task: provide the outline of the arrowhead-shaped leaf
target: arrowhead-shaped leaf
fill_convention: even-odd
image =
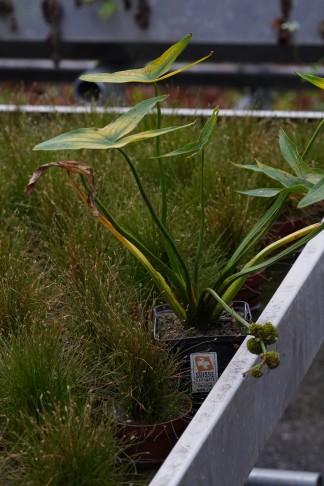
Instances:
[[[181,148],[163,155],[158,158],[164,158],[176,156],[181,155],[190,154],[189,157],[191,157],[195,155],[204,149],[208,144],[216,128],[217,120],[218,116],[219,108],[216,108],[213,112],[212,116],[207,120],[202,129],[197,140],[189,143]]]
[[[116,120],[102,129],[90,128],[82,128],[71,131],[44,142],[36,146],[34,150],[70,150],[86,148],[91,149],[101,149],[120,148],[130,143],[159,136],[191,125],[191,124],[178,127],[169,127],[161,129],[152,130],[125,137],[130,132],[136,127],[143,118],[154,106],[157,103],[164,100],[167,96],[159,96],[144,101],[137,104],[126,113],[122,115]]]
[[[322,89],[324,89],[324,78],[323,78],[308,74],[305,74],[297,73],[300,77],[311,83],[316,86]]]
[[[96,82],[119,83],[135,82],[148,83],[153,83],[172,76],[189,68],[207,59],[212,53],[178,70],[168,73],[173,63],[186,47],[193,35],[189,34],[173,45],[158,58],[154,60],[142,68],[120,71],[112,73],[100,73],[84,75],[79,78],[85,81]]]
[[[67,150],[90,149],[116,149],[121,148],[131,143],[163,135],[186,127],[192,125],[192,123],[177,127],[170,127],[142,132],[119,139],[115,141],[110,140],[106,135],[103,130],[92,129],[84,128],[75,130],[59,136],[38,145],[33,149],[38,150]]]
[[[298,152],[296,145],[290,140],[286,134],[283,129],[280,129],[279,134],[279,144],[282,155],[297,177],[305,178],[311,169],[304,161]]]
[[[119,117],[113,122],[100,130],[106,134],[104,135],[113,141],[118,140],[135,129],[139,123],[149,112],[157,103],[164,101],[167,97],[167,95],[163,95],[156,97],[150,98],[138,103],[133,107]]]

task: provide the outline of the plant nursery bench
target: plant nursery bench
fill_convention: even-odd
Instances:
[[[324,341],[324,234],[320,234],[306,246],[260,316],[258,322],[263,323],[270,321],[276,325],[279,333],[278,350],[284,350],[280,366],[257,380],[243,374],[255,364],[255,358],[248,352],[243,344],[204,402],[180,439],[150,484],[152,486],[200,486],[208,484],[215,486],[243,486],[259,455],[309,367]]]

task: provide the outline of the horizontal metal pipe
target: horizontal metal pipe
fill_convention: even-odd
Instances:
[[[26,105],[0,104],[0,112],[15,112],[38,113],[64,113],[68,114],[91,113],[112,113],[121,114],[126,112],[130,108],[120,107],[84,106],[76,105],[78,106],[46,105]],[[324,118],[324,112],[320,111],[316,112],[312,111],[292,111],[270,110],[239,110],[221,109],[218,116],[225,117],[242,117],[265,118],[292,119],[300,119],[307,120]],[[176,109],[166,108],[161,110],[163,115],[171,115],[193,117],[207,117],[211,116],[213,110],[207,109],[201,109],[179,108]]]
[[[272,469],[260,468],[254,468],[251,473],[244,486],[320,486],[323,484],[321,475],[317,472],[310,472]]]

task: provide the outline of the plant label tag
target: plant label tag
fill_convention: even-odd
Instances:
[[[215,352],[205,352],[201,353],[192,353],[190,356],[191,369],[192,389],[192,393],[203,393],[208,392],[212,389],[218,378],[217,353]]]

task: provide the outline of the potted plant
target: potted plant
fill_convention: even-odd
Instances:
[[[180,379],[179,360],[163,346],[155,342],[143,324],[136,323],[124,332],[123,337],[113,353],[112,394],[114,398],[112,407],[117,436],[122,443],[126,444],[125,454],[127,458],[133,462],[138,470],[155,468],[161,465],[190,421],[192,404],[188,394],[184,393],[179,384]]]
[[[60,160],[40,166],[33,175],[27,187],[27,194],[31,194],[45,171],[51,167],[63,168],[77,193],[96,219],[121,242],[124,246],[145,268],[184,329],[193,329],[198,333],[210,335],[213,326],[224,310],[232,316],[238,324],[233,334],[241,333],[244,328],[246,333],[255,336],[249,342],[249,349],[261,356],[260,369],[251,371],[254,376],[260,376],[262,365],[272,369],[280,363],[278,353],[267,350],[267,346],[275,342],[277,338],[275,327],[270,323],[263,325],[249,323],[246,315],[240,315],[231,305],[233,299],[244,283],[248,276],[273,264],[299,248],[321,231],[324,225],[319,223],[305,227],[271,243],[259,251],[258,246],[286,205],[290,195],[303,196],[299,203],[300,208],[323,200],[323,173],[306,163],[306,158],[319,133],[322,123],[312,136],[304,152],[300,155],[296,146],[282,129],[279,134],[279,144],[282,155],[294,174],[270,167],[259,162],[253,165],[239,166],[245,169],[260,172],[276,181],[280,187],[239,191],[246,195],[273,198],[273,202],[220,269],[214,280],[202,287],[200,280],[200,262],[205,226],[204,185],[204,160],[209,141],[216,131],[219,108],[215,109],[202,128],[197,138],[184,146],[165,154],[161,154],[160,136],[187,128],[191,125],[162,127],[161,118],[161,104],[167,97],[159,95],[158,87],[159,82],[209,58],[211,54],[175,71],[170,71],[173,63],[188,44],[191,37],[190,33],[172,46],[158,58],[143,68],[123,71],[82,76],[85,81],[124,83],[128,82],[153,83],[155,97],[140,102],[104,128],[82,128],[74,130],[37,145],[34,150],[65,150],[84,149],[117,150],[128,165],[134,177],[140,194],[161,237],[164,248],[164,257],[154,253],[143,239],[118,222],[97,195],[93,170],[88,164],[71,160]],[[200,232],[192,266],[184,260],[177,244],[178,235],[173,235],[168,221],[167,189],[164,158],[179,157],[196,157],[200,166]],[[125,148],[134,143],[155,138],[155,152],[151,157],[159,162],[161,199],[161,213],[157,212],[146,192],[133,160]],[[157,125],[155,129],[130,134],[155,106],[157,111]],[[81,176],[80,184],[72,177],[73,173]],[[218,322],[218,328],[224,325]]]

